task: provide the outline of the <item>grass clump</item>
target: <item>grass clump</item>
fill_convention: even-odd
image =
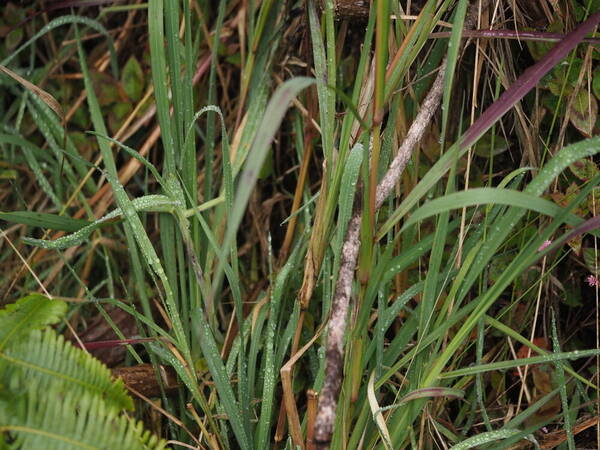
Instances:
[[[591,2],[579,0],[569,4],[483,1],[375,2],[370,9],[348,8],[344,0],[317,2],[152,0],[147,3],[62,4],[51,10],[33,0],[31,15],[12,2],[3,11],[7,37],[0,52],[3,124],[0,133],[0,180],[3,184],[3,301],[8,303],[34,290],[67,301],[68,307],[55,329],[67,339],[80,340],[97,357],[121,370],[151,363],[156,373],[143,383],[158,383],[156,400],[140,395],[136,415],[169,444],[198,448],[473,448],[593,445],[598,390],[596,214],[598,170],[596,37],[591,35],[600,19]],[[176,379],[176,389],[167,388],[164,371]],[[526,43],[512,40],[517,32]]]

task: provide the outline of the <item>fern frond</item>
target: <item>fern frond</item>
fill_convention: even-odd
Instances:
[[[39,380],[40,386],[48,386],[54,381],[62,381],[65,390],[69,390],[74,395],[82,395],[87,392],[96,395],[104,400],[108,407],[117,411],[121,409],[133,410],[133,401],[127,393],[122,379],[114,380],[108,368],[103,364],[82,350],[65,341],[62,335],[57,335],[51,328],[44,331],[34,330],[25,341],[18,341],[4,349],[0,349],[0,382],[3,378],[5,383],[15,383],[15,378],[24,383],[28,383],[33,379]]]
[[[5,443],[11,449],[77,450],[86,449],[98,449],[111,450],[120,449],[135,450],[164,449],[166,443],[144,429],[142,424],[124,415],[119,415],[114,409],[107,406],[101,397],[87,393],[79,393],[75,390],[64,391],[64,384],[59,381],[53,381],[49,385],[35,384],[29,386],[26,393],[14,398],[12,403],[0,401],[0,435],[4,435]]]
[[[7,346],[10,341],[17,339],[21,336],[28,333],[32,330],[44,328],[61,320],[66,312],[67,306],[65,302],[58,300],[52,300],[40,294],[32,294],[18,300],[16,303],[7,305],[5,309],[0,309],[0,351]]]

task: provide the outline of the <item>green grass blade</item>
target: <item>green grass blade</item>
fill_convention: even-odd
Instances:
[[[197,333],[196,337],[199,343],[213,379],[223,407],[228,416],[229,421],[240,446],[244,450],[253,448],[253,444],[247,433],[247,430],[243,422],[240,406],[236,400],[229,378],[209,326],[200,309],[196,308],[192,314],[194,322],[197,326],[193,329]]]
[[[224,251],[229,251],[233,242],[252,191],[273,138],[282,121],[289,104],[294,97],[302,90],[314,83],[314,79],[299,77],[287,81],[278,88],[270,101],[264,114],[263,120],[250,151],[243,171],[240,178],[233,205],[232,213],[228,223],[223,245]],[[221,260],[214,278],[218,279],[223,269],[223,263]]]
[[[459,52],[461,48],[461,41],[465,16],[468,4],[468,0],[459,0],[458,4],[455,11],[455,16],[452,28],[452,34],[448,46],[446,72],[444,80],[444,86],[442,104],[442,125],[440,142],[444,143],[447,129],[448,117],[450,106],[450,99],[453,89],[452,89]]]
[[[186,339],[183,326],[168,279],[158,256],[130,199],[118,179],[117,170],[111,149],[107,141],[103,139],[97,139],[105,166],[107,178],[112,187],[117,204],[123,213],[126,220],[131,228],[142,253],[151,268],[162,281],[166,296],[166,306],[172,323],[177,345],[185,358],[189,361],[190,357],[188,343]],[[82,45],[78,38],[78,52],[86,89],[88,93],[87,97],[89,109],[96,133],[107,136],[107,132],[89,73]],[[129,245],[135,245],[132,241]]]
[[[521,433],[521,430],[515,429],[502,429],[504,430],[493,431],[482,433],[467,439],[452,447],[450,450],[465,450],[478,447],[484,445],[488,443],[495,442],[501,440],[506,439],[515,435]]]
[[[72,15],[65,15],[56,18],[47,23],[44,27],[18,48],[10,53],[11,54],[0,62],[0,65],[6,66],[11,61],[24,50],[34,43],[41,37],[53,29],[66,25],[85,25],[91,28],[105,36],[107,40],[111,64],[114,78],[118,78],[118,67],[116,54],[114,46],[114,42],[110,33],[97,21],[84,16]]]
[[[353,213],[354,200],[358,177],[363,160],[364,152],[362,145],[358,143],[351,150],[344,168],[344,173],[340,189],[338,209],[339,209],[338,218],[338,228],[333,242],[334,262],[333,273],[338,274],[341,255],[341,250],[349,221]]]
[[[164,4],[163,0],[151,0],[148,6],[148,24],[150,45],[152,76],[157,114],[161,128],[161,138],[163,143],[165,154],[163,172],[168,173],[174,171],[176,156],[175,139],[172,126],[172,119],[169,112],[169,101],[167,75],[167,63],[165,53],[164,8]]]
[[[88,224],[82,227],[73,233],[54,240],[46,240],[24,237],[23,242],[46,249],[62,249],[78,245],[84,242],[93,231],[124,215],[121,208],[117,208],[94,222],[84,222]],[[134,212],[146,211],[149,212],[172,212],[175,204],[170,198],[163,195],[150,195],[137,198],[130,202]],[[60,216],[54,216],[63,219],[67,219]],[[76,221],[79,223],[85,221]]]
[[[86,226],[91,224],[91,222],[85,220],[69,218],[69,217],[31,211],[13,211],[9,212],[0,212],[0,219],[8,222],[21,224],[33,227],[47,228],[47,229],[70,232],[74,232],[79,230]]]
[[[565,430],[567,435],[567,442],[569,450],[575,450],[576,447],[573,432],[573,428],[569,408],[569,401],[567,391],[567,384],[565,379],[563,366],[560,363],[555,365],[557,376],[557,381],[559,389],[562,407],[562,412]],[[552,335],[553,349],[555,353],[560,353],[560,346],[556,324],[556,318],[553,310],[552,313]]]
[[[33,172],[36,180],[42,189],[48,196],[58,209],[62,206],[62,202],[57,195],[54,189],[44,173],[38,160],[35,156],[35,152],[42,152],[38,147],[26,140],[16,135],[0,134],[0,142],[9,143],[20,147],[23,152],[26,161]]]
[[[556,216],[564,210],[558,205],[552,202],[528,193],[509,189],[487,188],[477,188],[454,193],[438,198],[434,199],[415,211],[402,227],[402,231],[418,222],[435,215],[455,209],[485,204],[498,204],[511,206],[537,212],[552,217]],[[567,223],[573,226],[581,224],[584,220],[570,213],[567,219]]]

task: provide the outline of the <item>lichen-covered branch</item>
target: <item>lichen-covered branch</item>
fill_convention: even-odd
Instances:
[[[324,383],[319,397],[318,412],[315,425],[315,439],[320,448],[328,448],[331,438],[335,421],[337,405],[341,386],[344,361],[344,341],[350,296],[360,244],[360,229],[361,217],[360,213],[351,218],[342,249],[342,257],[331,310],[331,316],[329,321],[326,354],[326,369]],[[446,64],[446,59],[444,59],[433,84],[395,157],[386,174],[377,187],[376,198],[376,208],[380,207],[387,196],[392,192],[412,154],[413,150],[421,139],[440,103]]]

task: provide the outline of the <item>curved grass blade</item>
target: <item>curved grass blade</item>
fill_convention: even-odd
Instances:
[[[266,108],[263,119],[247,158],[245,166],[240,177],[238,188],[234,200],[232,212],[229,220],[222,247],[225,252],[231,247],[240,224],[250,196],[253,189],[270,146],[288,108],[289,103],[304,89],[314,83],[315,79],[304,77],[297,77],[285,82],[277,89]],[[223,262],[220,260],[214,279],[220,279],[223,269]]]
[[[106,37],[109,51],[112,71],[115,78],[118,78],[118,64],[113,39],[104,26],[97,21],[86,17],[74,15],[65,15],[52,20],[48,23],[26,42],[17,49],[11,52],[10,55],[0,62],[0,65],[6,65],[15,58],[18,54],[44,35],[55,28],[66,25],[75,24],[86,25]]]
[[[379,431],[380,436],[386,449],[389,450],[393,449],[392,441],[387,426],[383,417],[381,408],[379,406],[375,392],[374,385],[375,372],[372,372],[368,382],[367,391],[368,402],[375,422]]]
[[[191,364],[190,350],[183,324],[176,302],[173,291],[162,263],[151,241],[133,204],[119,180],[113,153],[107,141],[103,139],[97,139],[106,170],[107,179],[113,190],[115,199],[125,218],[137,242],[128,242],[128,245],[138,245],[149,266],[161,281],[165,294],[165,303],[175,336],[176,345],[188,363]],[[95,131],[100,134],[108,135],[91,79],[77,25],[75,29],[79,59],[83,75],[84,83],[87,93],[87,101]]]
[[[503,361],[464,368],[446,372],[440,374],[440,378],[452,378],[477,374],[492,371],[504,370],[516,367],[537,364],[556,362],[567,360],[573,360],[581,358],[586,358],[600,355],[600,349],[591,349],[587,350],[577,350],[569,352],[549,353],[545,355],[526,358],[520,358],[516,360]]]
[[[401,229],[401,232],[418,222],[425,219],[441,213],[460,208],[485,204],[499,204],[522,208],[540,213],[552,217],[556,217],[564,209],[552,202],[528,193],[510,189],[488,188],[476,188],[454,193],[433,200],[427,203],[415,211]],[[571,213],[567,218],[567,224],[574,226],[583,223],[583,219]]]
[[[87,133],[107,140],[112,143],[118,146],[125,151],[129,155],[137,160],[149,170],[156,179],[159,184],[164,188],[165,187],[164,180],[158,172],[155,166],[137,151],[115,139],[103,134],[98,133],[94,131],[87,131]]]
[[[124,215],[121,208],[117,208],[99,219],[80,228],[74,233],[61,237],[55,240],[47,240],[24,237],[22,241],[30,245],[41,247],[45,249],[62,249],[78,245],[84,242],[91,233],[113,219],[117,219]],[[131,200],[131,204],[134,212],[171,212],[176,204],[168,197],[163,195],[149,195]]]

